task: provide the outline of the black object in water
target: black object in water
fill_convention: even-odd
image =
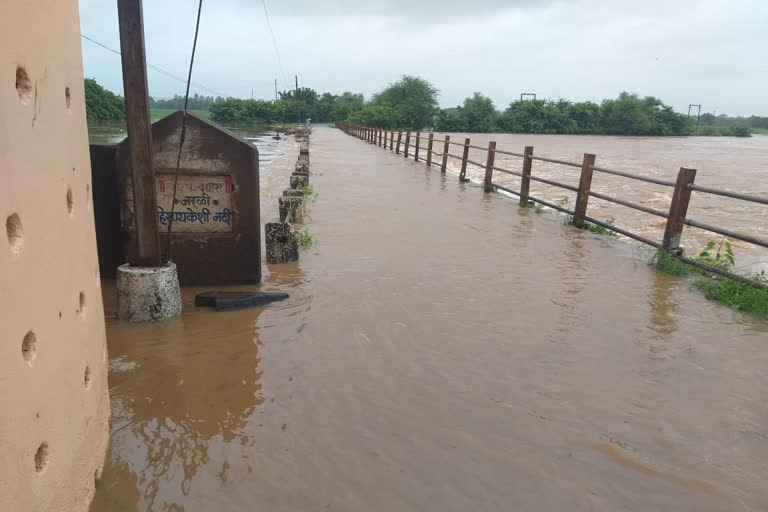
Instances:
[[[218,311],[235,310],[264,305],[276,301],[283,300],[289,297],[288,293],[276,292],[245,292],[237,291],[211,291],[197,294],[195,300],[195,306],[212,306]]]

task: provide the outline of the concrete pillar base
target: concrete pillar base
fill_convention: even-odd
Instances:
[[[279,212],[280,222],[299,223],[303,222],[303,214],[304,210],[303,203],[303,197],[289,196],[283,196],[279,198]]]
[[[309,184],[309,175],[301,175],[293,174],[290,178],[290,188],[294,189],[298,189],[302,187],[307,187]]]
[[[282,263],[298,261],[299,257],[298,243],[298,239],[290,224],[286,223],[266,223],[265,228],[266,258],[268,263]]]
[[[182,311],[181,297],[176,265],[172,262],[160,267],[133,267],[128,264],[120,265],[117,270],[117,313],[120,320],[130,322],[141,322],[162,320],[180,315]]]

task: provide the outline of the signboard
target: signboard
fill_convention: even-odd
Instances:
[[[202,234],[229,233],[233,232],[233,202],[232,198],[233,186],[231,175],[201,175],[179,174],[174,198],[174,185],[175,175],[171,173],[157,173],[156,177],[157,209],[158,221],[161,233],[166,232],[172,220],[172,233]]]

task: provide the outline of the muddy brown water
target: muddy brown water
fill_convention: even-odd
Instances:
[[[632,244],[562,226],[556,216],[518,208],[513,200],[439,173],[330,129],[316,129],[312,143],[313,185],[319,194],[306,219],[316,242],[296,264],[270,265],[262,289],[290,292],[289,300],[262,308],[225,313],[194,309],[195,288],[184,289],[184,316],[157,324],[126,325],[109,318],[110,387],[113,413],[111,446],[91,511],[419,511],[514,510],[539,511],[768,511],[768,326],[762,320],[727,309],[690,290],[687,281],[654,272]],[[264,221],[276,216],[275,192],[285,185],[296,148],[274,162],[262,205]],[[114,285],[102,284],[107,313],[114,311]]]

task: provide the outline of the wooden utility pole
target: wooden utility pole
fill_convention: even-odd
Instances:
[[[146,56],[144,42],[142,0],[118,0],[118,11],[127,129],[127,142],[133,187],[134,213],[137,243],[137,259],[130,263],[136,266],[161,266],[161,259],[156,210],[156,197],[152,155],[152,141],[147,79]]]

